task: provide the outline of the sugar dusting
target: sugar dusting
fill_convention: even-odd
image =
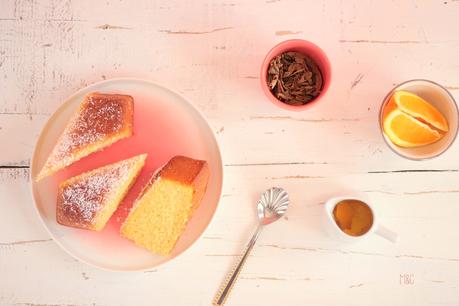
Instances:
[[[133,159],[121,161],[117,164],[108,166],[94,170],[92,175],[88,173],[82,175],[86,176],[82,179],[77,178],[75,183],[71,183],[63,189],[60,209],[63,216],[71,223],[75,225],[79,224],[82,226],[94,223],[96,214],[104,207],[105,202],[112,192],[117,189],[122,182],[128,177],[133,161]]]
[[[123,105],[126,101],[122,98],[114,96],[94,94],[87,97],[80,107],[79,113],[71,121],[61,137],[58,144],[55,148],[47,165],[49,167],[53,167],[58,166],[62,167],[67,166],[68,162],[71,158],[74,151],[91,144],[94,144],[110,135],[120,131],[123,127],[124,115],[125,111]]]
[[[74,149],[88,144],[97,142],[107,135],[118,131],[121,129],[123,122],[123,107],[120,100],[107,99],[105,98],[90,96],[87,101],[87,102],[82,108],[80,115],[74,120],[71,128],[64,135],[57,153],[61,155],[67,155]]]

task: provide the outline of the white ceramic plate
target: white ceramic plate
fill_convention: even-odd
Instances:
[[[31,186],[36,209],[46,228],[57,243],[72,256],[86,263],[103,269],[128,271],[150,269],[168,261],[182,253],[192,245],[202,234],[214,215],[220,198],[223,178],[222,163],[219,148],[214,135],[203,115],[190,103],[179,95],[161,86],[145,80],[131,79],[113,79],[91,85],[77,92],[66,100],[51,117],[43,129],[36,144],[31,163]],[[155,171],[175,155],[183,155],[208,161],[210,169],[210,178],[207,190],[199,208],[195,212],[170,257],[161,257],[136,246],[130,241],[119,236],[119,228],[136,197]],[[134,136],[120,141],[100,152],[94,153],[52,176],[37,183],[34,179],[40,170],[68,121],[86,94],[95,91],[105,93],[119,93],[128,94],[134,97]],[[147,162],[134,186],[102,232],[95,232],[62,226],[56,222],[55,210],[57,191],[59,182],[82,172],[142,153],[148,153]]]

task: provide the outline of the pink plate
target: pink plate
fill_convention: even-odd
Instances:
[[[36,144],[31,164],[31,187],[37,211],[46,228],[57,243],[72,256],[86,263],[103,269],[127,271],[150,269],[171,260],[189,248],[202,234],[214,215],[220,198],[223,178],[222,163],[219,148],[214,135],[203,115],[190,103],[178,94],[149,81],[125,78],[109,80],[94,84],[80,90],[65,101],[51,117],[43,129]],[[119,236],[119,229],[133,202],[143,187],[157,169],[175,155],[183,155],[208,161],[210,169],[210,179],[205,196],[186,228],[170,257],[161,257],[136,246],[131,242]],[[134,99],[134,136],[118,142],[100,152],[94,153],[52,176],[37,183],[34,179],[41,168],[60,134],[86,94],[95,91],[105,93],[119,93],[131,95]],[[96,232],[66,227],[56,223],[55,210],[58,182],[83,172],[142,153],[148,153],[146,164],[135,184],[108,223],[102,232]]]

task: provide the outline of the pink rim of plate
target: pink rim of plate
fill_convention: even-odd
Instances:
[[[305,40],[297,39],[293,39],[291,40],[283,41],[272,48],[266,56],[262,64],[260,78],[261,86],[265,94],[273,104],[281,108],[292,111],[301,111],[309,108],[323,98],[329,87],[331,79],[331,67],[328,58],[322,49],[313,43]],[[296,51],[310,56],[317,64],[322,73],[323,81],[323,85],[321,93],[314,99],[306,104],[299,106],[294,106],[286,104],[275,97],[270,90],[267,84],[267,74],[270,62],[275,56],[288,51]]]

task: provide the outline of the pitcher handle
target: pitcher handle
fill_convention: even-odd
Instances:
[[[398,237],[397,233],[389,229],[382,225],[378,225],[378,226],[376,229],[375,234],[376,234],[394,243],[398,241]]]

